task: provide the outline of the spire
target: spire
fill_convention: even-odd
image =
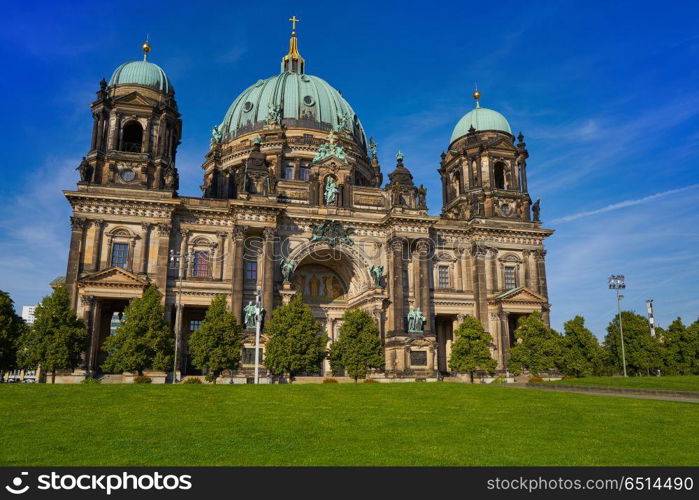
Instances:
[[[151,47],[149,41],[149,37],[147,34],[146,40],[141,47],[144,53],[143,60],[145,61],[147,60],[147,56],[151,49]]]
[[[297,73],[303,74],[305,67],[305,61],[298,51],[298,47],[296,35],[296,23],[301,22],[295,15],[288,19],[292,24],[292,31],[290,40],[288,53],[283,57],[281,67],[282,72]]]

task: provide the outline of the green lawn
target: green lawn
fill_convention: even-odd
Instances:
[[[600,386],[629,388],[648,389],[655,389],[677,391],[699,392],[699,376],[665,376],[659,377],[649,376],[637,377],[591,377],[576,379],[569,379],[552,382],[551,383],[558,384],[588,386]]]
[[[583,465],[696,465],[699,461],[699,408],[698,404],[539,391],[498,386],[459,384],[409,383],[402,384],[276,385],[269,386],[45,385],[0,385],[0,465],[115,465]]]

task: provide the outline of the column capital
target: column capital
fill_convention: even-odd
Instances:
[[[160,236],[169,236],[172,226],[169,224],[163,223],[159,223],[158,225],[157,223],[158,232]]]
[[[236,225],[233,230],[233,238],[237,240],[242,239],[244,239],[248,230],[248,226],[240,226]]]
[[[94,305],[95,299],[95,297],[91,295],[80,295],[80,297],[81,305],[85,307],[90,307]]]
[[[265,227],[263,231],[263,238],[266,240],[271,240],[275,238],[276,236],[276,229],[271,227]]]
[[[89,223],[85,217],[71,216],[70,219],[71,226],[72,230],[76,230],[85,229]]]

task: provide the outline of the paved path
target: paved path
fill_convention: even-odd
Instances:
[[[562,385],[553,385],[538,383],[517,383],[513,384],[502,384],[505,386],[514,388],[527,389],[561,392],[570,392],[575,393],[601,396],[631,398],[638,399],[648,399],[679,402],[685,402],[699,404],[699,393],[691,393],[637,389],[602,387]]]

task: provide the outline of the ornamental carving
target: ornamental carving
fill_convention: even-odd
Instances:
[[[332,248],[338,244],[353,245],[354,241],[350,238],[355,232],[355,228],[345,228],[340,221],[326,221],[319,225],[311,223],[310,228],[312,232],[311,242],[325,242]]]

